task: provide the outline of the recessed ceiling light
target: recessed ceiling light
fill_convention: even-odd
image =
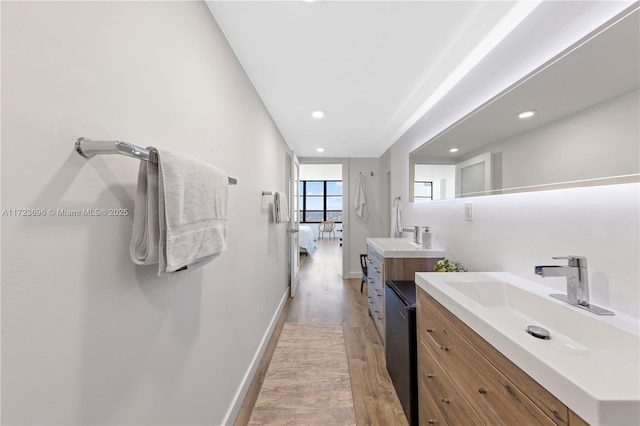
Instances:
[[[325,151],[325,149],[321,147],[320,147],[315,150],[320,153],[321,153]]]
[[[527,110],[529,111],[524,111],[518,114],[518,117],[522,119],[524,119],[532,117],[536,112],[536,110]]]
[[[458,152],[458,148],[453,148],[449,149],[449,152],[452,153]]]
[[[317,110],[313,111],[312,114],[311,114],[313,118],[320,119],[324,117],[325,116],[325,112],[321,110]]]

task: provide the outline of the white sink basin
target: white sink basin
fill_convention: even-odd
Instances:
[[[437,258],[444,257],[444,251],[437,249],[426,249],[406,238],[367,238],[367,244],[369,245],[377,252],[385,258]]]
[[[640,424],[640,327],[638,318],[618,313],[613,316],[599,316],[550,297],[556,290],[508,273],[420,273],[415,275],[417,284],[572,409],[591,424]],[[530,336],[525,330],[528,325],[543,327],[550,332],[551,339],[545,340]]]

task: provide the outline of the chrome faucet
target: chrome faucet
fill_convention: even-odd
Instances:
[[[585,257],[575,256],[567,256],[565,257],[553,257],[553,259],[568,259],[568,266],[553,265],[549,266],[535,266],[535,273],[543,277],[567,277],[567,302],[576,305],[589,306],[589,300],[588,278],[587,267],[587,261]]]
[[[612,315],[615,313],[591,304],[589,298],[589,292],[587,262],[586,257],[578,256],[565,256],[563,257],[553,257],[553,259],[559,260],[564,259],[568,260],[568,266],[559,265],[539,266],[535,266],[535,274],[545,277],[566,277],[567,281],[567,294],[551,294],[550,296],[600,315]]]
[[[404,227],[403,232],[412,232],[413,234],[413,239],[412,241],[417,244],[420,244],[420,239],[419,241],[420,235],[420,230],[421,226],[414,226],[411,228],[405,228]]]

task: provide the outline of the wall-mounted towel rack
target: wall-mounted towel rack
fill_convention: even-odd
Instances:
[[[76,141],[75,146],[76,151],[82,156],[86,158],[90,158],[96,155],[109,154],[120,154],[136,158],[140,160],[156,163],[158,163],[157,154],[146,149],[121,140],[111,141],[95,141],[85,137],[81,137]],[[237,185],[237,179],[230,177],[228,179],[230,185]]]
[[[271,191],[262,191],[262,196],[270,195],[274,195],[275,194]]]

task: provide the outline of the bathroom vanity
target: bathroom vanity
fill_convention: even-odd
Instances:
[[[425,249],[408,239],[402,238],[367,238],[367,256],[368,300],[369,311],[383,343],[385,345],[385,281],[414,281],[416,272],[428,272],[433,271],[437,261],[444,258],[444,250]]]
[[[640,368],[638,364],[640,337],[637,319],[618,313],[613,316],[599,316],[568,305],[549,296],[553,289],[507,273],[425,273],[416,275],[419,414],[421,424],[464,424],[631,425],[640,424]],[[529,324],[542,327],[550,333],[550,339],[538,338],[526,331]]]

